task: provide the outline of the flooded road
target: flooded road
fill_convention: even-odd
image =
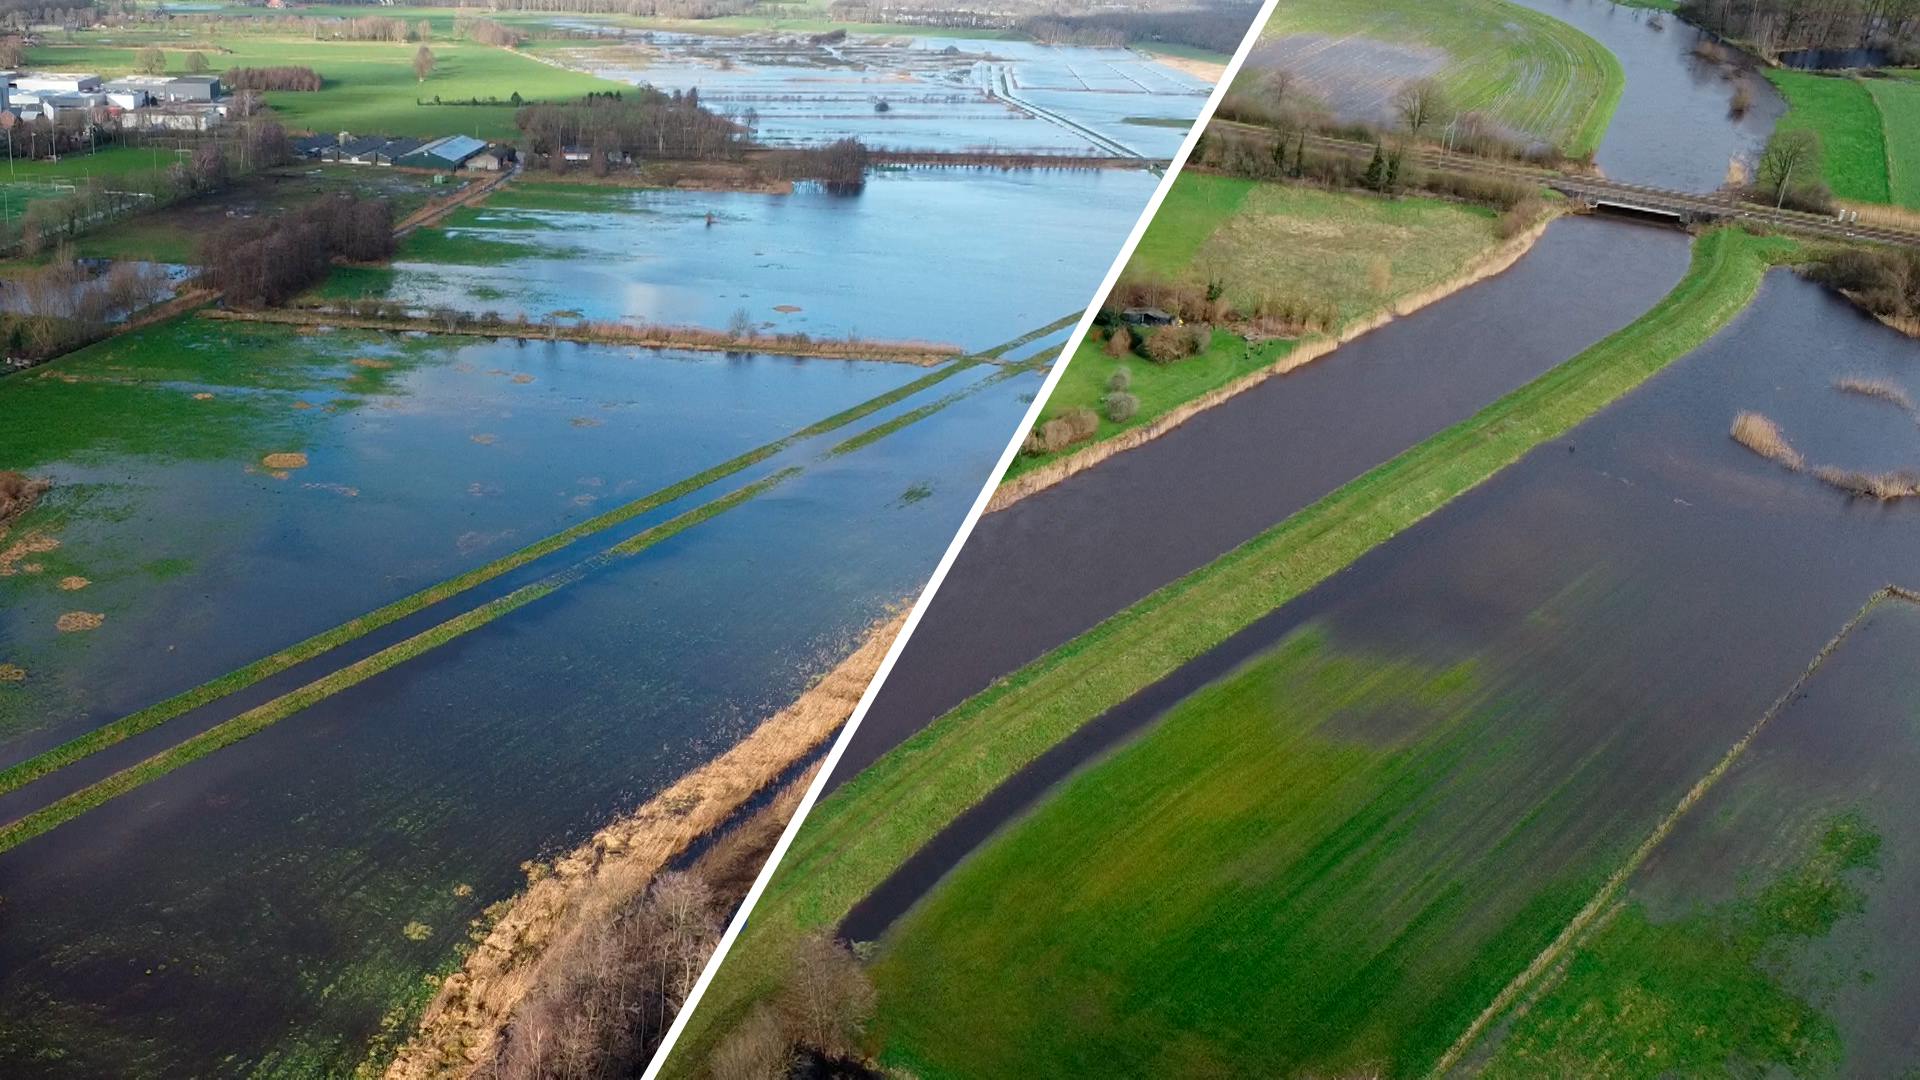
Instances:
[[[1621,5],[1609,0],[1509,0],[1568,23],[1605,45],[1619,60],[1627,77],[1623,94],[1596,157],[1597,165],[1611,179],[1694,192],[1712,192],[1727,180],[1730,163],[1736,159],[1751,167],[1787,106],[1768,81],[1750,68],[1705,60],[1694,52],[1706,34],[1675,16]],[[1751,102],[1743,114],[1736,115],[1732,103],[1742,88]]]
[[[1287,376],[1267,380],[1156,439],[981,520],[836,769],[836,784],[967,697],[1179,576],[1198,568],[1350,480],[1536,377],[1643,314],[1679,280],[1689,261],[1689,239],[1681,232],[1575,217],[1555,222],[1533,250],[1509,271],[1363,336]]]

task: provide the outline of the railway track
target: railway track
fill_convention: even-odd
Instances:
[[[1721,192],[1702,194],[1618,181],[1598,176],[1420,147],[1409,152],[1412,159],[1422,169],[1501,178],[1539,184],[1598,208],[1612,208],[1673,218],[1678,223],[1745,222],[1781,231],[1839,240],[1867,241],[1920,249],[1920,231],[1839,220],[1835,217],[1767,206]],[[1306,145],[1318,150],[1370,159],[1375,149],[1374,143],[1307,134]],[[1214,120],[1217,128],[1272,142],[1281,135],[1271,129],[1235,121]]]

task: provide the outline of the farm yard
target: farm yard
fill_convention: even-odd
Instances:
[[[1521,140],[1535,141],[1576,158],[1593,153],[1606,131],[1623,89],[1624,75],[1618,60],[1600,44],[1559,20],[1498,0],[1385,0],[1329,0],[1313,3],[1281,3],[1249,61],[1249,77],[1264,69],[1288,72],[1304,92],[1319,98],[1345,118],[1393,124],[1393,96],[1405,84],[1428,77],[1439,80],[1456,109],[1484,113]]]

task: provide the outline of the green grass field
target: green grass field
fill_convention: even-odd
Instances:
[[[1557,19],[1499,0],[1322,0],[1281,4],[1263,32],[1265,39],[1307,34],[1444,53],[1438,76],[1457,109],[1482,112],[1512,129],[1544,141],[1575,157],[1597,149],[1624,89],[1625,75],[1616,57],[1597,42]],[[1319,78],[1330,77],[1349,85],[1368,78],[1369,54],[1334,44],[1293,72],[1310,93]],[[1378,85],[1389,89],[1394,73],[1382,69]]]
[[[932,723],[816,806],[692,1021],[669,1068],[676,1077],[703,1074],[706,1054],[753,1003],[776,988],[793,945],[804,933],[833,923],[952,819],[1072,731],[1204,652],[1576,424],[1702,343],[1748,304],[1770,262],[1790,256],[1792,243],[1721,230],[1697,241],[1693,266],[1678,287],[1646,316],[1476,415],[1364,475],[1217,561],[1175,582],[1003,680]],[[984,988],[956,971],[942,993],[968,997],[970,1012],[1010,986],[1003,967]],[[1031,910],[997,902],[972,916],[982,923],[1042,923]],[[1204,1063],[1210,1027],[1201,1022],[1183,1045],[1166,1048],[1181,1060]],[[1137,1002],[1179,1007],[1156,983],[1133,986]],[[1118,955],[1093,974],[1119,980],[1140,969]],[[1066,1029],[1081,1015],[1074,1001],[1055,999],[1053,1021]],[[884,1002],[882,1015],[902,1018],[903,1003]],[[1093,1067],[1098,1057],[1071,1062],[1075,1073]],[[1040,1075],[1047,1071],[1023,1057],[1017,1066]],[[1424,686],[1418,672],[1404,675],[1403,686]],[[900,1027],[892,1028],[909,1045],[922,1045]],[[1026,929],[1008,929],[1008,941],[1024,938]],[[1144,934],[1132,940],[1142,949],[1154,947]]]
[[[526,100],[572,100],[592,91],[630,90],[627,85],[561,69],[507,50],[461,42],[431,42],[437,67],[425,81],[416,80],[410,67],[417,45],[398,43],[335,42],[231,34],[218,42],[229,51],[206,54],[213,69],[291,65],[314,67],[327,82],[321,91],[307,93],[269,93],[269,102],[289,128],[329,134],[339,132],[423,137],[462,133],[484,138],[514,137],[513,108],[508,105],[433,105],[435,95],[448,102],[508,97],[517,92]],[[135,70],[135,47],[48,45],[29,50],[29,63],[37,67],[122,74]],[[169,71],[185,72],[186,51],[169,51]]]
[[[1198,283],[1219,280],[1236,303],[1268,295],[1307,301],[1338,313],[1342,324],[1376,314],[1406,296],[1434,289],[1498,243],[1495,216],[1480,208],[1414,197],[1392,200],[1187,172],[1177,179],[1129,262],[1128,277]],[[1288,338],[1251,342],[1237,333],[1217,330],[1211,347],[1201,354],[1163,367],[1139,357],[1111,358],[1093,335],[1083,342],[1048,402],[1043,419],[1080,406],[1098,408],[1115,368],[1126,366],[1141,408],[1122,424],[1103,418],[1096,441],[1154,421],[1172,409],[1284,358],[1299,342]],[[1009,479],[1085,447],[1081,444],[1050,455],[1021,455],[1007,473]]]
[[[1863,80],[1771,68],[1765,72],[1789,103],[1789,110],[1779,123],[1779,130],[1810,128],[1819,133],[1822,143],[1822,175],[1838,198],[1882,204],[1891,201],[1888,164],[1888,148],[1879,106]]]
[[[1879,79],[1867,81],[1866,85],[1880,112],[1886,151],[1891,201],[1900,206],[1920,210],[1920,83],[1911,79]]]

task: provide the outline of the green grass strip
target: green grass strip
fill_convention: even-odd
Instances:
[[[40,835],[108,801],[260,731],[319,702],[563,588],[616,559],[637,554],[741,504],[800,473],[792,467],[752,483],[644,531],[584,561],[472,609],[234,717],[1,827],[0,853]]]
[[[780,982],[794,943],[813,928],[831,925],[952,820],[1074,730],[1179,668],[1493,476],[1534,448],[1563,434],[1706,341],[1751,302],[1768,267],[1795,252],[1793,243],[1723,228],[1698,240],[1689,271],[1673,291],[1640,319],[1473,416],[1375,468],[1210,564],[1163,588],[958,706],[895,749],[815,807],[687,1028],[668,1067],[672,1076],[696,1075],[721,1035]]]
[[[0,795],[13,791],[84,758],[238,691],[561,549],[585,537],[612,528],[751,467],[803,440],[836,430],[912,396],[984,361],[1052,332],[1078,318],[1074,315],[984,352],[959,359],[903,385],[657,491],[603,513],[469,571],[426,588],[308,638],[226,674],[116,720],[0,771]]]

